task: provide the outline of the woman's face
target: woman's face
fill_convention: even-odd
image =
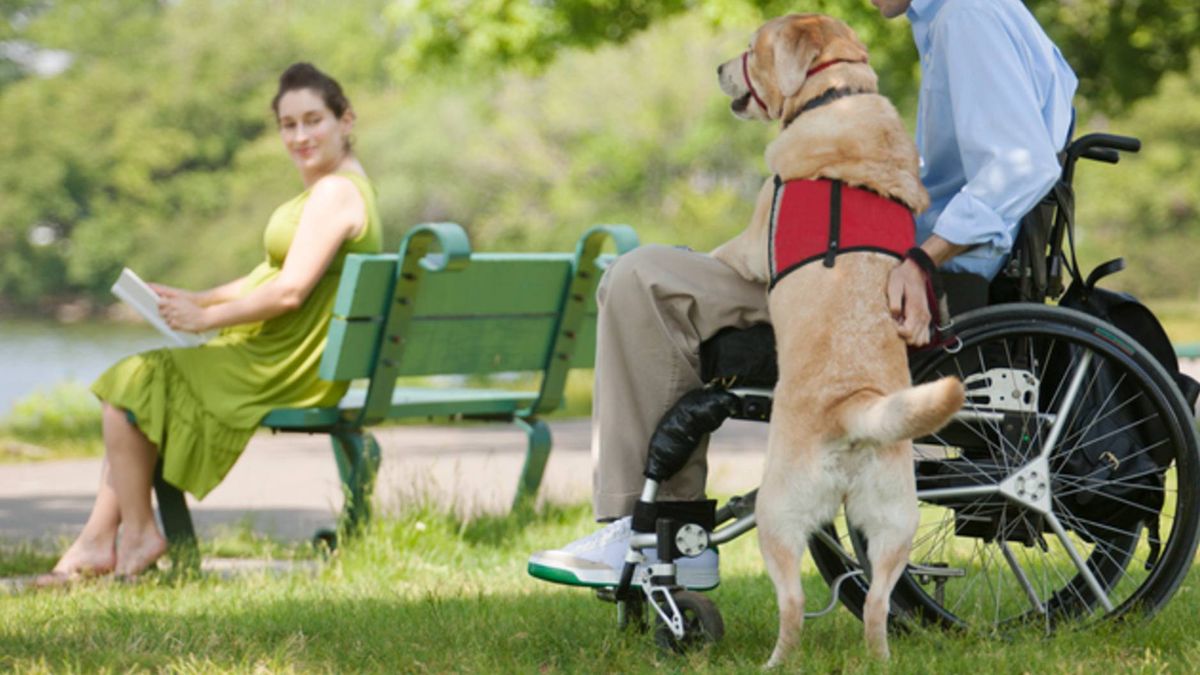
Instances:
[[[326,105],[318,92],[307,88],[288,91],[278,101],[278,122],[281,138],[293,161],[304,177],[313,178],[334,171],[347,154],[347,141],[353,122],[353,115],[348,109],[340,120]]]

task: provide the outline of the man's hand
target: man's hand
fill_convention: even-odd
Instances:
[[[904,260],[890,271],[887,287],[889,309],[897,324],[897,333],[909,346],[922,347],[930,342],[930,318],[924,273],[916,262],[911,260]]]
[[[930,331],[929,326],[931,318],[923,271],[914,260],[904,260],[890,272],[887,288],[889,309],[897,324],[897,333],[912,347],[922,347],[930,343]],[[921,248],[935,265],[939,267],[948,260],[968,250],[969,246],[952,243],[937,235],[931,235],[921,244]]]

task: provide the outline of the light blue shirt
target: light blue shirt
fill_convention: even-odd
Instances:
[[[917,241],[935,234],[953,243],[976,247],[947,262],[942,269],[994,277],[1012,248],[1019,220],[1048,192],[1061,172],[1056,156],[1066,142],[1072,120],[1072,100],[1078,81],[1072,70],[1026,8],[1017,0],[913,0],[907,12],[921,61],[922,79],[918,105],[916,141],[921,157],[921,178],[931,197],[931,207],[917,219]]]

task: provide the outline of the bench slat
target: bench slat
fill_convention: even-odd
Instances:
[[[547,353],[556,323],[556,315],[549,314],[540,316],[508,317],[415,318],[410,324],[398,375],[469,374],[540,370],[544,367]]]
[[[425,273],[421,281],[413,314],[414,320],[425,316],[500,315],[520,315],[559,312],[563,292],[571,271],[571,255],[523,255],[474,254],[465,269],[451,272]]]
[[[537,392],[455,388],[399,387],[393,391],[389,418],[464,415],[501,415],[510,414],[532,403],[537,398]],[[356,389],[348,392],[337,407],[313,408],[282,408],[273,410],[262,421],[261,426],[277,429],[317,429],[333,426],[346,416],[359,412],[364,404],[365,390]]]
[[[396,268],[397,254],[359,254],[347,257],[332,314],[336,317],[351,318],[368,318],[379,317],[386,311],[391,292],[391,282]]]
[[[345,381],[368,377],[372,372],[379,331],[382,329],[382,322],[378,320],[349,320],[334,316],[329,327],[327,348],[320,365],[319,374],[320,378],[327,381]]]

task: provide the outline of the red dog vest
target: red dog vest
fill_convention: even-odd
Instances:
[[[868,190],[846,186],[839,180],[796,180],[784,182],[777,176],[770,222],[770,253],[771,289],[784,276],[807,263],[823,258],[826,267],[833,267],[837,254],[857,251],[872,251],[888,254],[900,259],[915,245],[915,222],[911,211],[901,203],[881,196]]]

